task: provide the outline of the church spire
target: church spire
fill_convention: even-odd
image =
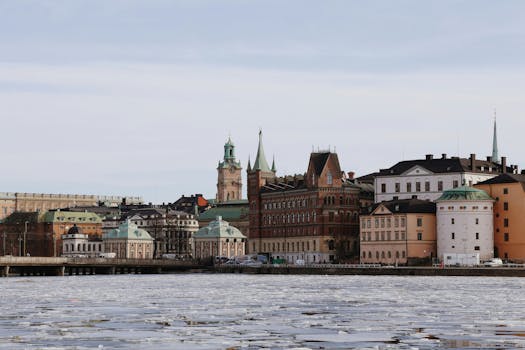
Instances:
[[[493,142],[492,157],[492,161],[495,163],[499,163],[499,159],[497,141],[497,135],[496,116],[496,110],[494,110],[494,119],[493,138]]]
[[[250,156],[249,156],[247,168],[247,171],[250,172],[252,170],[251,165],[251,163]]]
[[[276,173],[275,160],[275,156],[273,156],[272,162],[272,166],[271,171],[274,173]]]
[[[271,172],[270,168],[265,157],[262,140],[262,130],[260,130],[259,135],[259,142],[258,149],[256,157],[256,159],[253,166],[253,170],[259,170],[263,172]]]

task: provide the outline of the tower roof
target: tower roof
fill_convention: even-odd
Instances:
[[[443,201],[452,201],[457,200],[461,201],[468,200],[493,200],[485,191],[471,187],[465,186],[460,187],[444,191],[440,198],[437,199],[436,202]]]
[[[263,172],[271,172],[271,170],[268,164],[266,159],[262,142],[262,129],[259,133],[259,141],[257,155],[253,166],[253,170],[259,170]]]

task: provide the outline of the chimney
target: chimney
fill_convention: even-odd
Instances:
[[[355,175],[355,174],[356,173],[351,171],[347,173],[348,177],[348,179],[353,180]]]
[[[477,171],[476,170],[476,155],[474,154],[470,154],[470,167],[473,172]]]
[[[492,156],[488,156],[486,157],[487,161],[487,162],[492,163]]]
[[[442,155],[441,159],[446,159],[447,155],[446,153],[442,153]]]
[[[431,154],[427,154],[425,157],[426,160],[432,160],[433,159],[433,155]]]
[[[506,157],[501,157],[502,173],[506,173],[507,172]]]

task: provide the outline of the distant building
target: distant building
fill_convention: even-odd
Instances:
[[[421,264],[428,264],[436,254],[436,206],[433,202],[414,199],[387,201],[375,204],[364,211],[360,218],[361,263],[414,265]]]
[[[488,260],[493,258],[494,245],[493,234],[493,205],[494,201],[485,191],[467,186],[457,188],[444,191],[441,197],[436,200],[437,212],[437,249],[438,257],[447,264],[447,256],[452,257],[459,257],[458,263],[461,264],[461,255],[466,257],[474,255],[478,255],[480,261]]]
[[[218,173],[217,190],[217,195],[216,197],[217,203],[225,202],[233,200],[242,200],[242,177],[241,172],[242,168],[239,161],[236,160],[235,153],[235,147],[230,137],[228,140],[224,146],[224,156],[223,161],[220,161],[217,168]]]
[[[262,141],[262,133],[259,133],[259,144],[256,158],[252,168],[248,163],[248,197],[250,208],[250,226],[248,252],[253,253],[265,253],[276,259],[283,259],[292,263],[299,259],[311,263],[343,261],[359,258],[359,244],[358,240],[359,228],[359,188],[344,182],[337,155],[329,151],[311,153],[306,175],[276,177],[275,162],[269,167],[265,157]]]
[[[226,221],[223,220],[219,215],[215,220],[210,222],[207,226],[203,227],[194,235],[195,245],[195,258],[203,260],[212,258],[216,256],[221,256],[230,258],[232,257],[245,255],[245,251],[246,237],[236,228],[232,226]]]
[[[6,218],[9,215],[17,211],[24,212],[44,212],[55,209],[82,206],[97,206],[102,203],[108,206],[117,206],[124,202],[129,204],[142,202],[142,198],[138,197],[105,196],[91,195],[65,194],[22,193],[15,192],[0,192],[0,219]]]
[[[444,191],[462,186],[470,186],[494,177],[504,172],[517,173],[517,166],[507,167],[505,157],[501,157],[501,164],[490,157],[485,160],[478,160],[473,153],[469,159],[454,157],[448,159],[444,153],[441,158],[436,159],[431,155],[427,155],[425,159],[404,161],[399,162],[390,168],[380,170],[379,174],[374,175],[375,197],[375,202],[379,202],[398,199],[421,199],[435,201]]]
[[[173,203],[169,204],[170,209],[178,211],[182,211],[193,215],[197,215],[203,212],[209,208],[210,204],[208,200],[204,198],[202,194],[196,194],[188,197],[183,195],[183,196]]]
[[[116,253],[116,258],[125,259],[153,259],[153,244],[154,240],[146,230],[138,228],[139,227],[128,220],[120,225],[119,228],[110,231],[103,235],[104,251]]]
[[[3,220],[0,229],[4,232],[6,239],[6,253],[13,255],[25,255],[28,253],[32,256],[60,256],[62,253],[62,235],[66,234],[75,225],[91,238],[97,237],[100,238],[102,234],[102,220],[98,215],[88,212],[77,212],[65,210],[55,210],[42,213],[35,212],[31,213],[15,212]],[[0,245],[3,245],[3,240],[0,240]]]
[[[477,184],[475,187],[488,193],[491,197],[495,199],[494,206],[494,255],[503,259],[508,259],[515,262],[521,263],[525,263],[525,174],[511,174],[507,173]]]

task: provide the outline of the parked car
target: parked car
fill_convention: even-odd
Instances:
[[[490,260],[484,262],[484,266],[489,267],[501,266],[503,265],[503,261],[499,258],[494,258]]]
[[[241,262],[240,263],[241,266],[256,267],[261,267],[263,263],[262,262],[249,259]]]
[[[306,265],[305,264],[305,260],[299,259],[295,261],[295,265],[302,266]]]

